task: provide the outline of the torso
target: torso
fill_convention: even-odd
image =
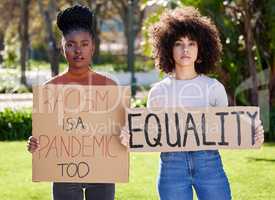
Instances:
[[[221,106],[227,106],[227,98],[226,93],[222,84],[216,80],[203,75],[200,75],[195,78],[191,80],[175,80],[175,78],[168,77],[158,83],[150,90],[148,99],[149,107],[195,107]]]
[[[80,75],[74,75],[69,72],[66,72],[61,74],[54,77],[50,80],[45,83],[46,84],[69,84],[88,85],[117,85],[113,80],[105,76],[104,76],[92,71],[89,71],[84,74]]]

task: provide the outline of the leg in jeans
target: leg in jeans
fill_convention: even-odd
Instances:
[[[110,184],[104,183],[88,183],[90,184],[85,184],[85,199],[88,200],[114,200],[115,194],[115,184],[108,183]]]
[[[83,193],[82,184],[80,183],[68,183],[54,182],[53,185],[53,200],[83,200]]]
[[[224,200],[231,200],[231,195],[229,183],[223,168],[220,156],[218,151],[204,151],[200,153],[205,157],[202,159],[197,156],[195,158],[193,157],[195,169],[194,178],[194,187],[196,191],[199,200],[211,200],[215,199]]]
[[[192,178],[191,180],[189,165],[184,152],[174,152],[172,153],[161,153],[160,168],[160,174],[158,180],[158,189],[160,200],[193,200],[192,182]]]

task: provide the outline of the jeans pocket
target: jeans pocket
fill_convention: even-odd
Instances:
[[[219,151],[217,150],[206,150],[203,152],[207,155],[205,156],[215,157],[219,156]]]
[[[181,161],[185,160],[185,153],[183,152],[162,152],[160,155],[161,161],[165,162],[166,161]]]
[[[205,163],[206,167],[209,167],[218,169],[222,168],[222,164],[219,152],[218,150],[209,150],[205,151]]]
[[[169,152],[163,152],[160,154],[160,158],[162,162],[169,161],[170,160],[169,157],[171,158],[171,153]]]

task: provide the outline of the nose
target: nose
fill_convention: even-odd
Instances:
[[[186,53],[188,52],[188,50],[187,46],[183,46],[183,52]]]
[[[75,49],[75,53],[79,54],[80,52],[81,54],[81,48],[78,46],[76,46]]]

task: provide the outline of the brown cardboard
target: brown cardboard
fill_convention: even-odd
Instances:
[[[125,122],[125,107],[129,108],[130,100],[130,88],[119,86],[90,86],[68,85],[47,85],[33,87],[33,119],[32,123],[33,127],[32,132],[33,136],[38,139],[40,146],[33,155],[33,181],[75,182],[94,182],[101,183],[128,182],[129,172],[129,154],[126,148],[120,144],[119,135],[121,127]]]
[[[127,127],[130,134],[130,151],[135,152],[159,152],[182,151],[192,151],[216,149],[241,149],[260,148],[254,143],[255,123],[259,118],[259,107],[208,107],[206,108],[153,108],[147,109],[141,108],[131,109],[127,109],[126,118]]]

